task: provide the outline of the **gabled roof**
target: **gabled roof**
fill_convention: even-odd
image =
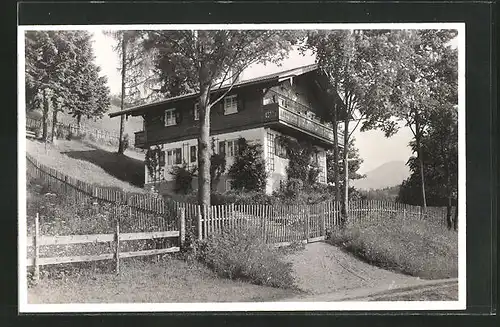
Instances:
[[[279,72],[258,77],[239,81],[234,84],[233,88],[237,88],[271,81],[275,80],[280,81],[284,79],[301,75],[318,69],[316,63]],[[114,112],[109,114],[110,118],[122,115],[132,115],[148,108],[157,106],[162,104],[166,104],[185,99],[194,98],[200,94],[197,92],[187,94],[173,97],[167,99],[133,107],[120,111]],[[211,92],[219,92],[227,90],[230,86],[225,86]]]

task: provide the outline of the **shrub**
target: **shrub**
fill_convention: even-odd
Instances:
[[[130,144],[129,136],[126,132],[126,134],[124,134],[123,141],[123,149],[126,150],[129,148]],[[112,145],[114,142],[110,140],[111,141],[109,141]]]
[[[173,167],[172,173],[174,176],[174,181],[175,185],[174,187],[174,191],[179,194],[187,194],[192,191],[192,182],[196,169],[189,170],[185,164],[180,167]]]
[[[261,285],[284,288],[295,288],[291,264],[283,261],[278,250],[272,248],[261,240],[261,234],[258,230],[250,229],[232,229],[210,237],[205,240],[197,242],[195,249],[196,257],[219,275],[231,279],[238,279]]]
[[[70,141],[71,140],[72,140],[74,136],[72,131],[71,128],[68,130],[68,132],[66,136],[66,140]]]
[[[215,141],[216,140],[212,139],[211,147],[212,151],[210,158],[210,185],[211,191],[214,191],[219,183],[221,176],[225,173],[226,169],[226,158],[225,153],[215,153]]]
[[[304,185],[302,180],[297,178],[290,178],[287,182],[286,186],[286,190],[285,192],[286,196],[296,199],[303,188]]]
[[[369,219],[359,222],[355,225],[349,224],[343,229],[335,229],[329,236],[330,243],[341,247],[369,263],[388,269],[427,279],[436,279],[457,277],[458,271],[458,241],[456,233],[438,227],[428,222],[417,220],[386,217],[384,220],[377,222]]]
[[[264,191],[265,189],[268,175],[266,171],[265,162],[262,156],[262,149],[260,144],[250,144],[243,138],[238,138],[238,150],[233,164],[230,168],[228,174],[231,179],[231,187],[237,190],[258,191]]]

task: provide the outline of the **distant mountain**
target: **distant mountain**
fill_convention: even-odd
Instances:
[[[366,173],[366,178],[350,181],[351,185],[358,189],[363,189],[367,190],[372,189],[382,189],[382,188],[395,186],[401,184],[404,180],[410,176],[410,172],[404,161],[392,161],[383,164],[380,166]]]

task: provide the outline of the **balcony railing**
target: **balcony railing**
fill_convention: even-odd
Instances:
[[[334,136],[333,128],[331,128],[331,124],[323,123],[315,117],[310,108],[302,104],[280,94],[275,92],[273,92],[276,96],[274,99],[275,106],[269,106],[267,110],[265,109],[264,117],[266,121],[270,121],[277,120],[297,128],[304,131],[320,137],[329,141],[333,142]],[[343,136],[342,131],[337,133],[340,140]],[[312,117],[308,117],[309,114]]]
[[[135,144],[134,142],[135,147],[139,147],[140,148],[146,145],[146,135],[145,131],[138,131],[140,132],[135,132]]]

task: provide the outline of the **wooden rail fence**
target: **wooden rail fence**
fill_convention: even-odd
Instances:
[[[114,260],[116,273],[119,273],[120,262],[120,258],[128,258],[132,257],[156,255],[177,252],[183,247],[186,236],[184,211],[181,211],[179,226],[177,231],[146,232],[136,233],[120,233],[120,219],[116,219],[116,228],[114,233],[110,234],[76,235],[52,236],[41,235],[39,217],[38,213],[36,214],[34,235],[28,238],[27,247],[34,247],[34,257],[28,258],[26,266],[33,266],[33,278],[36,282],[39,278],[40,265],[50,265],[68,263],[97,261],[102,260]],[[114,243],[114,249],[113,253],[107,253],[92,255],[87,255],[56,257],[40,257],[40,246],[63,245],[69,245],[91,243],[106,243],[108,242]],[[178,246],[156,249],[120,252],[120,243],[128,241],[161,239],[162,238],[178,238]]]

